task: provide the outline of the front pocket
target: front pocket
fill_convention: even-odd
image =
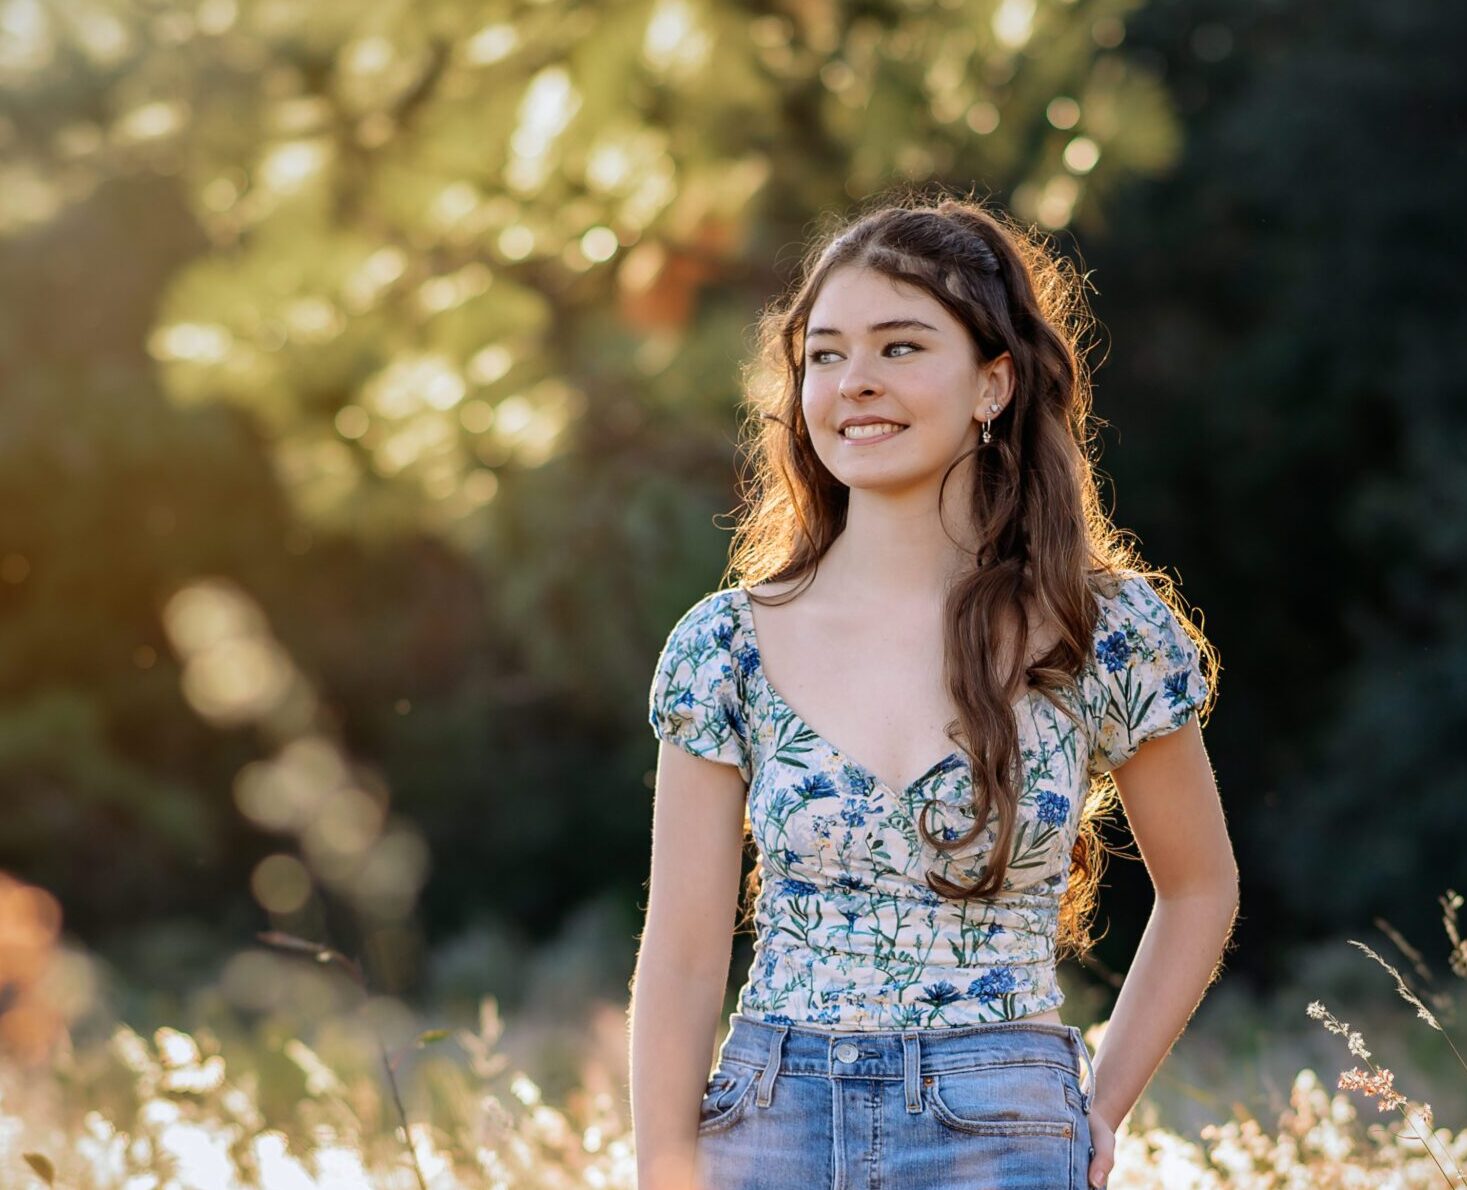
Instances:
[[[711,1075],[700,1105],[698,1133],[702,1135],[729,1127],[742,1116],[759,1075],[758,1068],[727,1060],[719,1065]]]
[[[1032,1063],[974,1068],[924,1077],[924,1082],[933,1115],[949,1128],[969,1134],[993,1136],[1032,1136],[1073,1137],[1074,1126],[1061,1070],[1049,1065]]]

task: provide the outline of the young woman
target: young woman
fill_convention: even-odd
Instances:
[[[1009,218],[967,199],[878,208],[814,248],[792,297],[763,317],[761,354],[746,379],[756,424],[752,494],[735,540],[737,584],[703,597],[673,626],[655,670],[648,717],[659,739],[649,902],[632,998],[632,1098],[641,1190],[888,1187],[917,1190],[1054,1190],[1105,1185],[1116,1133],[1214,977],[1237,907],[1237,872],[1199,722],[1213,701],[1216,652],[1175,605],[1165,576],[1143,568],[1101,510],[1089,456],[1089,388],[1078,337],[1088,328],[1080,279]],[[1156,905],[1093,1062],[1079,1029],[1061,1023],[1055,958],[1087,949],[1102,852],[1095,825],[1117,793],[1156,889]],[[710,1078],[707,1070],[725,992],[746,830],[754,842],[755,956]]]

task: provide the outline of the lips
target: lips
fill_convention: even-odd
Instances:
[[[846,428],[858,432],[850,433],[842,432],[840,436],[844,442],[854,444],[884,441],[895,436],[905,430],[906,426],[899,423],[866,422],[853,424]]]

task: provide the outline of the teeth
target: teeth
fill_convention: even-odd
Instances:
[[[849,438],[872,437],[905,428],[894,423],[874,423],[870,424],[854,425],[843,431],[843,436]]]

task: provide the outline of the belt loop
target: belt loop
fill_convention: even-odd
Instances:
[[[770,1038],[768,1056],[759,1080],[756,1101],[758,1107],[768,1107],[771,1102],[774,1082],[779,1070],[783,1043],[788,1031],[787,1025],[774,1026]]]
[[[1082,1033],[1077,1027],[1071,1026],[1072,1031],[1077,1048],[1082,1058],[1086,1074],[1085,1082],[1082,1088],[1082,1110],[1088,1115],[1093,1098],[1095,1078],[1093,1066],[1089,1049]]]
[[[904,1080],[907,1109],[910,1113],[920,1112],[922,1105],[919,1080],[920,1076],[921,1058],[919,1038],[916,1032],[911,1030],[904,1030],[902,1036],[904,1051]]]

